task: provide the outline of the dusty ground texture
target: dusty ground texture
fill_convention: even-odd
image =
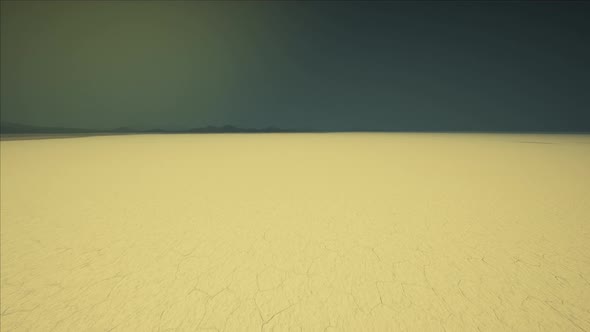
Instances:
[[[342,330],[479,331],[590,331],[590,135],[348,134],[288,134],[234,135],[150,135],[89,137],[53,140],[2,141],[1,146],[1,331],[167,331],[224,330],[331,331]]]

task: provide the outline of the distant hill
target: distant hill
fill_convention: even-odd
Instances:
[[[230,125],[226,125],[221,127],[210,126],[197,128],[193,128],[186,131],[192,133],[267,133],[290,132],[297,132],[294,130],[290,130],[273,127],[269,127],[260,129],[254,128],[245,128],[237,127]]]
[[[0,122],[0,134],[59,134],[82,133],[170,133],[268,133],[291,132],[305,132],[300,130],[283,129],[275,127],[268,127],[260,129],[254,128],[243,128],[230,125],[220,126],[197,127],[184,130],[166,130],[157,128],[145,130],[139,130],[128,127],[122,127],[106,130],[76,128],[54,127],[35,126],[31,125],[9,122]]]
[[[30,125],[17,123],[7,122],[0,122],[0,134],[36,134],[69,133],[86,133],[93,132],[92,130],[76,128],[49,127],[47,127]]]

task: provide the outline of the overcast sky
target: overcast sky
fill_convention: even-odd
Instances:
[[[531,2],[234,2],[161,1],[1,1],[1,120],[38,125],[101,128],[128,126],[143,128],[180,128],[230,124],[251,127],[276,126],[290,128],[334,130],[460,130],[573,131],[590,130],[590,2],[545,1]]]

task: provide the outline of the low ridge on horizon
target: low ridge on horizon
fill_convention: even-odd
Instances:
[[[273,126],[262,128],[247,128],[230,125],[218,126],[194,127],[186,129],[164,129],[158,128],[140,129],[129,127],[120,127],[108,129],[73,128],[65,127],[43,126],[39,126],[10,122],[0,122],[0,134],[34,134],[39,133],[46,134],[57,133],[61,134],[66,133],[211,133],[250,132],[254,133],[259,132],[297,132],[301,130],[286,129]]]
[[[561,129],[537,130],[515,129],[475,130],[462,128],[458,129],[436,130],[404,129],[392,130],[382,130],[358,128],[345,130],[318,130],[304,129],[282,128],[274,126],[269,126],[261,128],[254,128],[242,127],[231,125],[215,126],[209,125],[201,127],[192,127],[185,129],[171,129],[155,128],[141,129],[125,126],[113,128],[98,129],[84,128],[77,128],[50,126],[39,126],[5,121],[0,123],[0,134],[4,135],[11,134],[65,134],[88,133],[167,133],[171,134],[176,133],[312,133],[365,132],[389,132],[393,133],[408,132],[430,132],[434,133],[438,132],[461,133],[590,133],[590,129],[587,130],[571,131]]]

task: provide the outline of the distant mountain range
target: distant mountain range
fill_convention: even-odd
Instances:
[[[453,132],[458,133],[550,133],[567,133],[590,134],[590,132],[584,131],[555,131],[547,130],[543,131],[521,130],[509,130],[481,131],[460,129],[450,130],[375,130],[358,129],[338,130],[320,130],[298,129],[288,129],[276,127],[254,128],[247,128],[230,125],[218,126],[194,127],[195,128],[176,130],[169,130],[157,128],[149,129],[138,129],[130,127],[121,127],[110,129],[98,129],[76,128],[61,127],[39,126],[10,122],[0,122],[0,134],[7,135],[11,134],[20,135],[33,134],[33,135],[42,134],[102,134],[117,133],[122,134],[127,133],[132,134],[167,133],[171,134],[178,133],[315,133],[338,132],[427,132],[432,133],[436,132],[447,133]]]
[[[63,134],[96,133],[270,133],[293,132],[309,132],[309,131],[286,129],[276,127],[256,128],[243,128],[230,125],[220,126],[197,127],[184,130],[166,130],[157,128],[145,130],[140,130],[128,127],[122,127],[106,130],[77,128],[55,127],[38,126],[9,122],[0,122],[0,134]]]

